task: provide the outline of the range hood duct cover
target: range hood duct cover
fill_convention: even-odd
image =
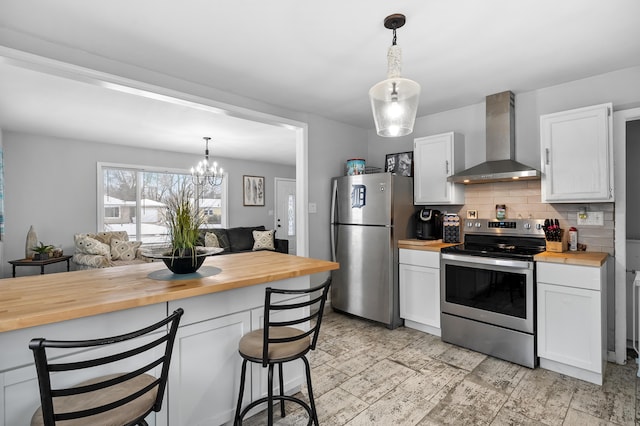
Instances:
[[[473,184],[503,181],[540,179],[540,172],[531,167],[515,161],[515,118],[514,95],[511,91],[506,91],[497,94],[486,96],[486,162],[477,165],[450,176],[447,181],[456,183]]]

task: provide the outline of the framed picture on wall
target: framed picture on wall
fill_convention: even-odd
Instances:
[[[387,154],[385,158],[385,172],[388,172],[402,176],[406,176],[410,177],[413,176],[413,151],[399,153]]]
[[[243,178],[243,206],[265,206],[265,198],[264,177],[244,175]]]

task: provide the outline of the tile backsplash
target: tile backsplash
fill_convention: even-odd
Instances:
[[[458,214],[465,221],[467,210],[477,210],[478,218],[496,218],[496,204],[506,204],[506,218],[531,218],[535,219],[558,218],[562,229],[568,229],[573,226],[578,229],[578,242],[587,246],[587,251],[595,251],[606,252],[613,255],[614,251],[614,203],[541,203],[541,181],[523,181],[519,182],[501,182],[469,185],[465,186],[465,206],[441,206],[440,210]],[[604,226],[577,226],[577,215],[580,210],[585,208],[588,212],[600,211],[604,213]]]

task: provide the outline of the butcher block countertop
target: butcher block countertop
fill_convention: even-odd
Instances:
[[[442,248],[447,247],[454,246],[460,243],[443,243],[441,239],[437,240],[428,240],[410,239],[405,240],[398,240],[398,248],[407,249],[421,250],[428,251],[435,251],[439,252]]]
[[[162,270],[168,270],[162,261],[143,264],[12,278],[0,279],[0,332],[13,330],[111,312],[208,294],[338,269],[338,263],[266,251],[255,252],[214,256],[207,258],[203,266],[210,266],[222,269],[217,275],[175,280],[158,280],[147,277],[149,273]]]
[[[571,251],[559,253],[549,252],[546,251],[539,254],[535,255],[534,260],[538,262],[559,263],[571,265],[586,266],[601,267],[606,261],[609,253],[599,252],[591,252],[581,251],[571,252]]]

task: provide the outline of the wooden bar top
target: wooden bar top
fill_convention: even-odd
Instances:
[[[428,240],[410,239],[405,240],[398,240],[398,248],[404,249],[408,249],[428,251],[435,251],[439,252],[442,248],[457,245],[460,243],[443,243],[442,239],[436,240]]]
[[[221,269],[220,273],[212,276],[168,281],[149,278],[148,273],[167,269],[163,262],[159,262],[108,268],[0,279],[0,332],[13,330],[116,311],[202,295],[338,269],[338,263],[266,251],[212,256],[207,258],[203,266],[212,266]]]
[[[608,253],[601,252],[571,251],[558,253],[556,252],[548,252],[546,251],[534,256],[534,260],[538,262],[559,263],[571,265],[599,267],[603,265],[607,261]]]

